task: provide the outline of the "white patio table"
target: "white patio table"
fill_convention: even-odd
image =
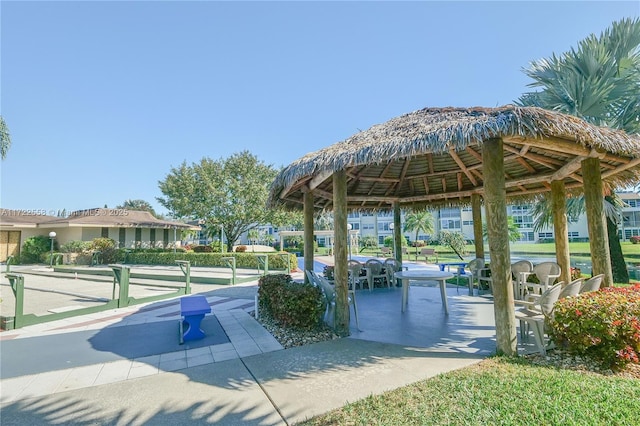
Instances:
[[[446,293],[446,280],[455,276],[452,273],[447,271],[441,271],[426,269],[418,269],[414,270],[399,271],[394,274],[394,277],[402,280],[402,305],[401,310],[405,313],[408,302],[409,285],[410,281],[437,281],[440,286],[442,301],[446,314],[449,314]]]

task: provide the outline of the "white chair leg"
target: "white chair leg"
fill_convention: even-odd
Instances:
[[[354,314],[356,321],[357,328],[360,332],[359,323],[358,312],[356,298],[355,293],[354,291],[351,295],[354,312]]]
[[[542,355],[546,355],[546,346],[544,342],[544,321],[533,321],[533,330],[536,343]]]

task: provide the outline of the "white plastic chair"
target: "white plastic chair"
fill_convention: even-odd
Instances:
[[[457,277],[457,293],[458,291],[459,281],[461,277],[466,278],[468,281],[469,294],[473,296],[473,289],[474,281],[477,281],[479,276],[480,270],[484,269],[485,263],[484,258],[477,258],[472,260],[465,266],[469,271],[468,275],[464,269],[460,270],[456,273]]]
[[[580,294],[599,290],[603,281],[604,277],[604,274],[599,274],[585,281],[584,282],[580,290]]]
[[[321,289],[325,297],[327,304],[327,309],[325,313],[325,321],[329,323],[333,327],[335,324],[335,313],[336,295],[335,288],[325,277],[321,276],[314,272],[306,269],[307,276],[312,283]],[[360,330],[355,290],[348,290],[348,303],[353,306],[357,329]]]
[[[538,301],[539,310],[533,309],[534,305],[522,309],[515,312],[515,318],[520,321],[520,333],[522,338],[524,338],[525,332],[525,324],[530,325],[533,331],[537,347],[543,355],[546,355],[547,344],[545,344],[544,333],[545,321],[553,317],[553,310],[556,303],[562,290],[562,282],[549,287],[541,296]]]
[[[387,274],[383,271],[384,265],[379,260],[373,259],[369,259],[365,264],[365,268],[367,272],[366,279],[369,286],[370,291],[372,291],[374,287],[374,280],[378,279],[383,281],[383,283],[387,281]],[[390,283],[387,283],[388,287],[390,287]]]
[[[363,270],[364,266],[363,264],[356,260],[348,260],[349,280],[349,284],[351,289],[355,290],[359,287],[362,288],[362,282],[366,280],[366,277],[361,275],[361,271]]]
[[[528,275],[532,273],[533,269],[533,263],[527,260],[522,260],[511,264],[512,275],[516,278],[513,280],[514,296],[517,299],[524,299],[524,283]]]
[[[535,274],[540,283],[524,282],[524,291],[527,292],[530,288],[535,293],[542,293],[548,289],[561,274],[561,267],[555,262],[543,262],[533,267],[532,274]]]
[[[384,267],[386,275],[387,283],[388,281],[390,287],[392,287],[396,280],[394,278],[394,273],[402,270],[403,268],[402,263],[394,258],[390,259],[386,259],[384,263]]]

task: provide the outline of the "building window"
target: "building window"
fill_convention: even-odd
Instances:
[[[538,234],[538,238],[539,240],[548,239],[553,239],[553,233],[551,232],[539,232]]]
[[[464,226],[473,226],[473,220],[465,220],[462,222]]]
[[[350,223],[352,227],[352,230],[359,230],[360,228],[360,224],[358,223],[352,223],[354,222]]]
[[[154,229],[150,229],[150,247],[153,248],[155,247],[156,239],[156,230]]]
[[[140,228],[136,228],[135,231],[135,239],[136,247],[140,244],[142,239],[141,234],[142,229]]]
[[[119,228],[119,246],[120,248],[125,247],[126,243],[126,229],[124,228]]]
[[[460,220],[446,219],[441,219],[440,221],[440,225],[442,229],[460,229]]]
[[[107,227],[102,227],[101,230],[101,237],[105,238],[109,238],[109,228]]]
[[[168,229],[164,229],[163,232],[163,244],[165,248],[167,248],[169,244],[169,231]]]
[[[389,227],[390,223],[391,222],[378,222],[378,231],[390,231]]]

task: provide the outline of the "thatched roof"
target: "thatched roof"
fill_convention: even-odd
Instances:
[[[592,125],[575,117],[533,107],[508,106],[496,108],[427,108],[397,117],[328,147],[308,154],[292,163],[280,172],[271,187],[268,205],[302,208],[303,192],[310,188],[314,190],[316,209],[332,209],[332,173],[343,169],[347,174],[348,208],[352,210],[387,209],[397,200],[402,207],[416,207],[467,204],[472,193],[483,193],[482,142],[492,138],[503,138],[507,196],[511,201],[528,198],[550,190],[550,180],[563,180],[569,191],[580,191],[582,186],[580,163],[584,158],[596,156],[601,159],[601,170],[605,186],[614,187],[637,182],[640,176],[640,136]]]

